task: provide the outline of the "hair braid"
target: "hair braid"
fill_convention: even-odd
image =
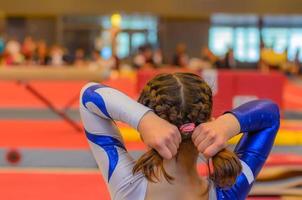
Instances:
[[[178,127],[186,123],[193,123],[197,126],[201,123],[209,121],[211,117],[212,109],[212,93],[211,89],[205,81],[200,77],[194,74],[188,73],[177,73],[173,74],[160,74],[150,81],[147,84],[142,91],[138,101],[153,110],[157,115]],[[224,187],[232,185],[235,181],[241,170],[241,165],[238,158],[234,153],[224,149],[213,157],[213,164],[214,172],[209,176],[217,186]],[[160,174],[162,174],[167,181],[171,182],[174,178],[165,171],[163,164],[163,158],[153,149],[143,155],[137,162],[133,169],[133,174],[141,171],[149,181],[155,182],[160,180]]]

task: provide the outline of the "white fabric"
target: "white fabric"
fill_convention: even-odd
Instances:
[[[217,200],[216,189],[214,186],[213,188],[214,184],[211,184],[211,186],[209,192],[209,200]]]
[[[254,176],[252,170],[250,168],[244,161],[240,160],[242,167],[242,172],[245,176],[247,179],[249,184],[251,184],[254,180]]]

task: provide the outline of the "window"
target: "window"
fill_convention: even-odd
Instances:
[[[258,61],[259,57],[259,31],[257,28],[253,27],[247,28],[242,27],[240,28],[235,28],[234,31],[234,38],[235,36],[234,43],[234,54],[236,59],[242,62],[254,62]]]
[[[264,28],[263,27],[262,32],[263,41],[266,47],[270,47],[274,49],[276,51],[280,53],[284,52],[288,44],[287,43],[289,35],[289,33],[288,29],[284,28]]]
[[[274,28],[263,28],[262,33],[262,35],[265,46],[273,48],[275,51],[281,53],[287,50],[289,60],[294,60],[297,53],[299,50],[299,60],[302,61],[302,28],[289,28],[281,27],[283,28],[278,28],[272,27]]]
[[[277,53],[282,53],[287,50],[289,60],[294,60],[298,51],[299,53],[299,60],[302,61],[302,16],[263,16],[263,28],[259,31],[258,25],[259,17],[252,15],[236,15],[218,14],[211,17],[212,25],[209,32],[209,47],[213,53],[219,56],[223,56],[229,48],[233,48],[235,57],[238,60],[242,62],[256,62],[259,60],[260,42],[260,33],[266,47],[273,48]]]
[[[301,62],[302,60],[302,28],[295,28],[290,30],[291,34],[288,44],[289,45],[288,52],[288,57],[290,60],[294,60],[297,53],[299,52],[299,53],[298,57]]]
[[[147,40],[146,42],[146,35],[143,33],[138,33],[140,32],[132,34],[132,38],[131,36],[132,42],[131,40],[132,49],[137,49],[142,45],[146,44]]]
[[[157,34],[157,29],[158,21],[156,17],[147,15],[121,15],[120,29],[121,29],[117,37],[117,55],[121,58],[125,58],[129,56],[136,51],[138,47],[147,43],[156,46],[158,41]],[[111,25],[111,16],[104,16],[101,21],[102,26],[104,30],[103,29],[102,40],[104,41],[105,47],[102,51],[108,52],[108,49],[111,49],[111,41],[110,37],[106,37],[104,33],[109,32]]]
[[[259,58],[259,30],[255,27],[240,27],[236,28],[230,27],[212,27],[210,30],[209,46],[213,53],[219,56],[224,56],[230,47],[234,50],[234,54],[236,59],[242,62],[256,62]]]
[[[117,37],[117,56],[120,58],[124,58],[128,56],[129,54],[129,35],[127,33],[121,32],[123,33],[119,33]]]
[[[212,51],[217,55],[222,56],[227,52],[228,48],[234,47],[233,46],[233,29],[228,27],[211,27],[210,30],[209,46]]]

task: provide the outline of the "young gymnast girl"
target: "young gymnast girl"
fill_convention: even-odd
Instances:
[[[256,100],[242,105],[222,115],[215,120],[211,118],[212,108],[212,91],[202,78],[196,75],[188,73],[175,73],[173,74],[162,74],[149,81],[143,90],[137,102],[115,89],[96,83],[90,83],[82,88],[80,102],[80,111],[87,138],[96,161],[108,185],[112,200],[198,200],[202,199],[219,200],[245,200],[255,180],[270,152],[279,126],[279,110],[277,105],[268,100]],[[136,162],[128,153],[114,120],[123,121],[138,130],[145,144],[150,148]],[[197,167],[197,159],[201,153],[208,159],[209,177],[202,177],[198,175]],[[234,151],[225,150],[228,140],[241,132],[244,133]]]

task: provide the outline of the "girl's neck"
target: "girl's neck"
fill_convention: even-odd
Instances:
[[[198,152],[195,147],[192,141],[183,141],[180,145],[177,156],[170,160],[164,160],[164,166],[168,173],[176,179],[185,180],[196,182],[200,182],[200,178],[197,169],[196,165],[197,167]]]

